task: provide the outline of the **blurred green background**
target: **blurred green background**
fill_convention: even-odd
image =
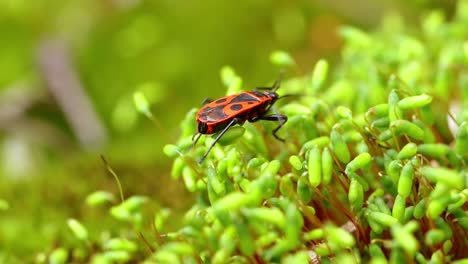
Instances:
[[[450,17],[456,1],[446,0],[391,1],[355,0],[295,0],[207,1],[85,0],[60,1],[56,0],[0,0],[0,198],[8,202],[9,208],[0,212],[0,259],[33,258],[37,252],[49,250],[68,237],[64,223],[69,216],[82,219],[92,231],[111,226],[113,221],[85,207],[83,202],[87,194],[97,190],[105,190],[117,193],[115,182],[106,170],[99,156],[103,154],[121,179],[126,195],[139,194],[154,198],[156,207],[168,207],[181,211],[190,205],[190,196],[179,183],[169,178],[170,160],[163,156],[161,150],[163,145],[176,140],[180,121],[188,110],[199,105],[205,97],[220,97],[226,92],[219,78],[219,69],[230,64],[242,77],[245,90],[267,84],[277,76],[278,70],[269,61],[269,54],[275,50],[284,50],[292,54],[298,65],[286,75],[301,75],[311,70],[317,59],[324,57],[333,63],[339,59],[341,41],[336,30],[345,23],[372,30],[387,13],[400,13],[409,27],[415,25],[427,9],[440,8]],[[131,95],[137,91],[143,92],[151,102],[157,125],[135,111]]]

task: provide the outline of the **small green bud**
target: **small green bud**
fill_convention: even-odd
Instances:
[[[365,167],[366,166],[370,163],[372,158],[370,154],[368,153],[361,153],[348,163],[346,167],[345,172],[349,173],[350,172],[354,172]]]
[[[412,187],[413,176],[414,174],[413,168],[410,162],[407,162],[404,166],[401,172],[400,177],[398,183],[398,194],[405,198],[411,193]]]
[[[229,66],[223,66],[220,71],[220,76],[222,81],[226,87],[229,87],[232,82],[237,76],[233,68]]]
[[[195,172],[190,168],[191,167],[185,166],[182,171],[182,177],[186,187],[188,191],[193,192],[197,190],[196,181],[196,176]]]
[[[422,94],[422,95],[408,97],[404,98],[398,102],[398,107],[402,110],[406,111],[407,110],[420,108],[426,105],[431,103],[433,97],[426,94]]]
[[[318,91],[323,85],[326,79],[328,72],[328,70],[329,66],[327,61],[323,59],[320,59],[315,65],[312,76],[312,87],[313,91]]]
[[[302,161],[299,156],[296,155],[292,155],[291,157],[290,155],[289,162],[293,168],[297,170],[301,170],[303,168],[303,164]]]
[[[368,212],[368,217],[378,223],[384,226],[390,227],[395,224],[399,222],[398,219],[390,215],[380,212],[374,212],[370,211],[372,212]]]
[[[123,263],[128,262],[131,258],[131,256],[129,252],[120,250],[114,250],[110,251],[107,251],[103,253],[103,257],[108,261],[112,263]]]
[[[8,210],[9,206],[8,202],[6,200],[2,199],[0,199],[0,211],[3,211]]]
[[[164,146],[163,151],[166,156],[170,158],[173,158],[179,155],[182,155],[182,153],[180,149],[176,146],[171,144],[168,144]]]
[[[333,151],[339,160],[343,163],[348,163],[350,160],[350,153],[348,148],[341,135],[334,129],[333,128],[330,134],[331,146],[331,147]]]
[[[405,198],[400,195],[397,195],[394,202],[392,210],[392,216],[399,220],[402,223],[404,219],[405,211],[405,205],[406,203]]]
[[[109,192],[103,191],[95,191],[87,196],[86,201],[86,203],[90,206],[97,206],[105,204],[114,202],[115,200],[115,198],[113,194]]]
[[[440,167],[438,168],[426,166],[426,167],[421,168],[420,172],[424,176],[431,182],[437,182],[443,183],[450,187],[455,189],[462,190],[465,188],[465,180],[463,176],[459,173],[451,169],[444,168]]]
[[[349,185],[348,199],[350,203],[352,208],[357,212],[361,210],[364,200],[364,191],[362,185],[355,179],[351,179],[350,186]]]
[[[418,150],[418,146],[414,143],[410,142],[404,146],[398,154],[397,157],[399,160],[408,159],[412,157],[416,154]]]
[[[418,126],[417,125],[406,120],[396,120],[391,122],[391,126],[396,134],[399,135],[405,134],[412,138],[419,140],[423,140],[424,138],[424,131]]]
[[[430,229],[425,235],[425,243],[430,246],[433,246],[437,244],[442,242],[446,237],[444,231],[439,229]]]
[[[107,240],[104,245],[104,249],[107,250],[120,250],[130,252],[134,252],[138,250],[138,247],[136,243],[130,240],[121,238],[112,238],[114,239]]]
[[[309,182],[313,187],[317,187],[321,182],[322,171],[321,156],[320,150],[316,147],[315,147],[309,151],[308,158],[308,168]]]
[[[336,110],[337,116],[341,119],[348,119],[348,120],[352,119],[352,112],[349,108],[342,106],[338,106]]]
[[[322,164],[322,179],[325,184],[331,183],[330,182],[332,177],[333,171],[333,159],[329,150],[327,147],[325,147],[322,152],[322,156],[321,160]]]
[[[417,147],[417,149],[419,153],[424,155],[433,157],[440,158],[446,157],[450,149],[447,145],[443,144],[422,144]]]
[[[270,54],[270,62],[275,65],[282,67],[295,65],[295,62],[291,55],[284,51],[277,50]]]
[[[139,112],[147,116],[151,116],[150,107],[148,100],[142,92],[135,92],[133,95],[134,102],[136,107]]]
[[[88,233],[86,229],[80,222],[75,219],[68,219],[67,222],[67,224],[69,228],[75,236],[77,238],[82,241],[87,241],[88,239]]]
[[[63,264],[67,263],[68,255],[68,251],[64,248],[57,248],[50,254],[49,259],[49,263],[52,264]]]

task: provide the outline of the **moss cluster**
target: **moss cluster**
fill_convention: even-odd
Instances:
[[[181,139],[174,145],[167,145],[164,150],[167,155],[175,158],[171,176],[184,182],[189,191],[196,193],[198,200],[186,214],[184,228],[171,232],[164,226],[172,217],[165,209],[157,212],[153,223],[156,236],[151,241],[132,235],[108,238],[103,242],[91,242],[84,227],[74,219],[68,222],[76,237],[84,243],[79,255],[59,248],[50,255],[51,259],[61,260],[81,257],[95,263],[122,262],[145,259],[145,263],[375,263],[464,263],[468,246],[467,181],[468,137],[468,1],[459,1],[457,13],[448,21],[437,11],[429,13],[422,21],[420,31],[410,32],[397,16],[387,18],[379,31],[369,34],[351,26],[342,28],[341,33],[344,43],[340,65],[330,68],[325,60],[320,60],[311,74],[285,80],[279,90],[280,94],[301,94],[301,96],[278,102],[277,110],[290,118],[279,133],[288,140],[283,144],[269,135],[274,123],[244,124],[244,128],[234,132],[221,144],[217,144],[201,165],[196,163],[213,141],[213,137],[202,137],[197,147],[192,148],[192,136],[196,131],[194,108],[181,123]],[[136,234],[144,230],[142,208],[147,198],[135,196],[109,209],[113,217],[132,224]],[[230,67],[222,68],[221,77],[229,93],[240,92],[242,81]],[[272,62],[282,67],[294,67],[294,61],[285,53],[278,52],[272,55]],[[99,192],[89,196],[88,203],[94,205],[114,201],[111,194]]]

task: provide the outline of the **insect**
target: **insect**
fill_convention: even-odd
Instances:
[[[271,87],[259,87],[254,90],[226,96],[215,100],[205,99],[203,107],[197,112],[196,119],[198,125],[197,132],[194,136],[195,139],[193,145],[197,143],[202,134],[212,134],[220,132],[198,163],[202,163],[213,147],[226,132],[230,128],[235,125],[242,125],[245,121],[256,122],[260,120],[273,121],[279,122],[279,124],[272,132],[274,137],[281,141],[285,141],[275,133],[287,122],[287,116],[276,113],[269,113],[270,109],[276,101],[284,96],[280,97],[276,92],[280,86],[282,74]]]

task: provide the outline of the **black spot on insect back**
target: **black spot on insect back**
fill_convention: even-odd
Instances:
[[[241,93],[232,100],[231,99],[230,103],[234,103],[243,102],[241,103],[248,102],[258,102],[259,100],[253,96],[247,93]]]
[[[226,98],[222,98],[217,100],[216,99],[215,103],[218,104],[224,103],[227,99]]]
[[[240,104],[232,104],[230,107],[230,109],[234,111],[238,111],[242,109],[242,105]]]

